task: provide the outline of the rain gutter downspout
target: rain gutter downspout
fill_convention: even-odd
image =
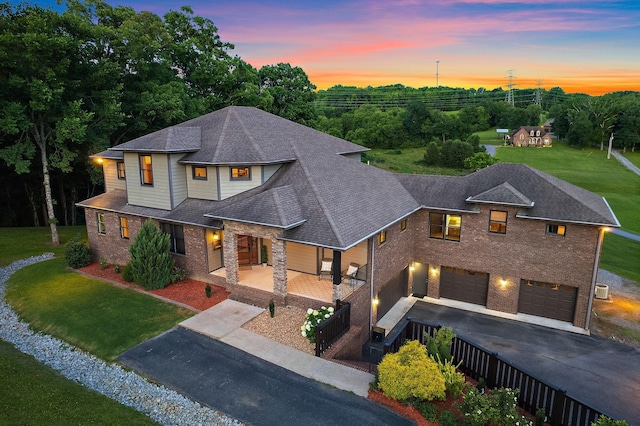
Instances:
[[[369,329],[368,333],[370,334],[373,326],[373,303],[374,297],[373,299],[374,293],[374,275],[375,253],[375,248],[376,244],[374,239],[372,239],[371,273],[370,276],[370,306],[369,325]]]

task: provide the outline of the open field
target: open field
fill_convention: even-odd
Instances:
[[[58,257],[64,257],[65,244],[71,240],[79,236],[83,242],[87,239],[85,226],[66,227],[62,226],[57,227],[59,233],[60,245],[56,247],[52,245],[50,227],[0,228],[0,267],[6,266],[14,261],[34,256],[40,255],[46,252],[52,252]]]
[[[373,149],[366,153],[366,159],[374,166],[394,173],[413,174],[455,175],[465,175],[469,171],[464,171],[440,167],[427,166],[422,163],[426,147],[419,148],[409,148],[392,150],[378,149]]]
[[[478,135],[480,138],[480,144],[497,145],[499,146],[504,144],[503,134],[496,133],[496,127],[488,130],[474,133],[474,135]]]

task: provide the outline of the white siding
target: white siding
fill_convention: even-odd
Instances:
[[[185,172],[185,168],[191,168],[177,163],[185,154],[172,154],[169,156],[170,164],[170,181],[172,193],[172,208],[174,208],[187,198],[187,180]]]
[[[153,181],[153,185],[142,185],[140,177],[140,170],[138,153],[124,153],[125,164],[126,184],[129,204],[133,205],[170,210],[171,206],[169,186],[169,170],[167,156],[166,154],[152,154]]]
[[[217,187],[217,178],[216,167],[210,166],[207,167],[207,180],[199,180],[193,179],[192,165],[187,165],[185,170],[188,192],[188,196],[191,198],[210,200],[218,200]]]
[[[251,170],[251,180],[239,180],[231,181],[230,176],[230,167],[219,167],[220,191],[220,199],[222,200],[261,185],[262,179],[261,173],[262,167],[260,166],[250,166]]]
[[[318,274],[317,247],[289,242],[286,243],[287,263],[287,269],[312,274]]]
[[[102,163],[105,183],[105,192],[111,191],[115,189],[126,189],[126,179],[118,179],[117,174],[117,160],[104,159]]]
[[[279,164],[277,165],[268,165],[263,167],[263,170],[262,183],[266,182],[271,176],[276,173],[276,171],[282,166]]]

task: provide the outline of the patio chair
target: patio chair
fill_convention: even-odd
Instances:
[[[359,264],[352,262],[351,262],[347,270],[342,272],[342,277],[344,281],[348,280],[351,285],[352,289],[354,287],[356,282],[357,282],[356,276],[358,272],[359,268]]]
[[[333,276],[332,271],[332,259],[327,258],[323,258],[322,261],[321,268],[319,276],[319,280],[321,280],[323,276],[328,276],[331,281]]]

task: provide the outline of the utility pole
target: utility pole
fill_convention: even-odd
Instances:
[[[506,102],[511,105],[514,106],[513,86],[514,86],[513,79],[513,69],[509,70],[508,69],[509,74],[508,76],[509,80],[508,89],[506,97]]]
[[[611,152],[612,148],[612,144],[614,137],[614,135],[612,131],[609,141],[608,152],[607,159],[610,159]]]
[[[436,60],[436,86],[438,89],[439,85],[439,80],[438,82],[439,76],[439,60]]]

